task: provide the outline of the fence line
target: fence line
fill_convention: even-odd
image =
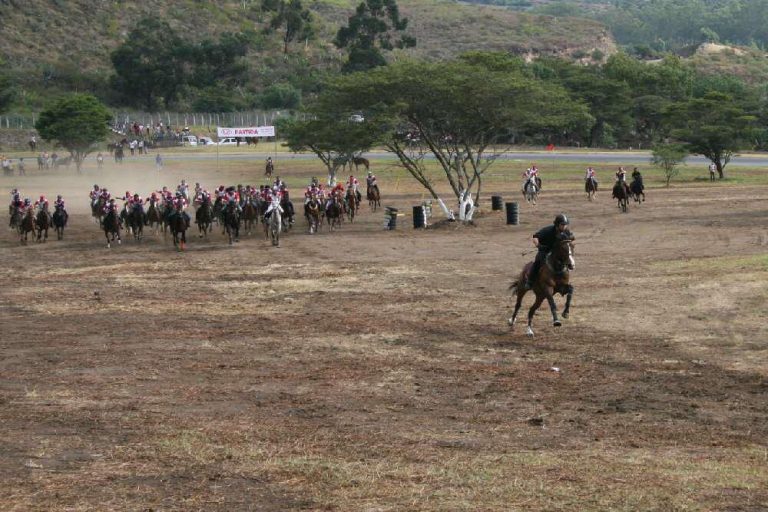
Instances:
[[[299,114],[284,110],[257,110],[233,112],[206,113],[202,112],[173,112],[153,113],[137,111],[119,110],[113,112],[113,127],[126,126],[135,122],[145,126],[155,126],[160,122],[175,129],[179,129],[189,126],[206,126],[212,129],[217,126],[229,127],[242,126],[260,126],[273,124],[278,118],[299,116],[303,118],[305,114]],[[24,129],[33,130],[39,114],[34,113],[30,114],[12,114],[0,115],[0,128],[7,129]]]

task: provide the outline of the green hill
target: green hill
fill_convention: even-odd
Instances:
[[[148,15],[165,21],[186,40],[195,41],[217,37],[223,33],[253,31],[254,46],[247,58],[252,72],[249,86],[257,91],[272,83],[295,80],[301,69],[336,70],[345,55],[330,43],[338,28],[352,12],[356,3],[348,0],[318,0],[306,3],[315,15],[316,38],[294,44],[287,59],[282,54],[282,47],[278,36],[262,33],[268,19],[258,8],[260,2],[248,0],[232,1],[168,0],[164,2],[73,0],[6,0],[0,3],[0,17],[3,28],[0,40],[0,55],[18,90],[16,109],[36,109],[49,97],[63,91],[90,90],[109,100],[108,78],[112,71],[109,55],[123,40],[139,19]],[[490,6],[467,5],[447,0],[401,0],[401,12],[410,19],[409,33],[417,38],[417,46],[404,54],[431,59],[445,59],[469,50],[487,50],[508,51],[531,58],[540,55],[558,55],[581,59],[601,58],[615,52],[615,45],[608,31],[596,21],[560,18],[515,12]],[[391,58],[400,58],[404,52],[395,52]],[[297,87],[310,89],[303,81]]]

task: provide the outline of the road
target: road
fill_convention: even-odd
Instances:
[[[632,165],[648,163],[650,159],[650,152],[644,151],[618,152],[567,152],[563,151],[545,152],[520,152],[514,151],[503,154],[500,158],[526,163],[533,162],[548,162],[555,161],[582,162],[586,165],[590,164],[597,165],[603,164]],[[733,157],[728,166],[768,167],[768,154],[760,153],[752,153]],[[221,161],[242,160],[255,160],[261,162],[268,156],[275,156],[275,153],[260,151],[244,151],[233,153],[229,152],[221,153],[218,157]],[[166,158],[174,160],[217,160],[217,153],[194,153],[172,152]],[[307,160],[317,159],[313,154],[305,153],[298,154],[281,152],[275,157],[282,160],[288,159]],[[692,166],[706,166],[710,163],[706,158],[699,156],[691,156],[686,159],[685,164]],[[395,158],[390,154],[383,152],[371,152],[364,155],[371,160],[387,160]]]

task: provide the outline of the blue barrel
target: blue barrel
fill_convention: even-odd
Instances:
[[[505,203],[506,209],[506,221],[507,225],[519,225],[519,206],[517,202],[509,202]]]

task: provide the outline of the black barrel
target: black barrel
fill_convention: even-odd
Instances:
[[[491,196],[492,210],[493,211],[500,211],[504,208],[502,196],[494,195],[495,196]]]
[[[424,207],[421,205],[417,206],[413,206],[413,225],[414,229],[425,228],[425,218]]]
[[[519,206],[517,202],[509,202],[505,203],[506,209],[506,223],[509,225],[519,225]]]
[[[385,214],[388,219],[387,229],[392,230],[396,230],[397,221],[397,217],[398,209],[391,207],[386,207],[386,212]]]

